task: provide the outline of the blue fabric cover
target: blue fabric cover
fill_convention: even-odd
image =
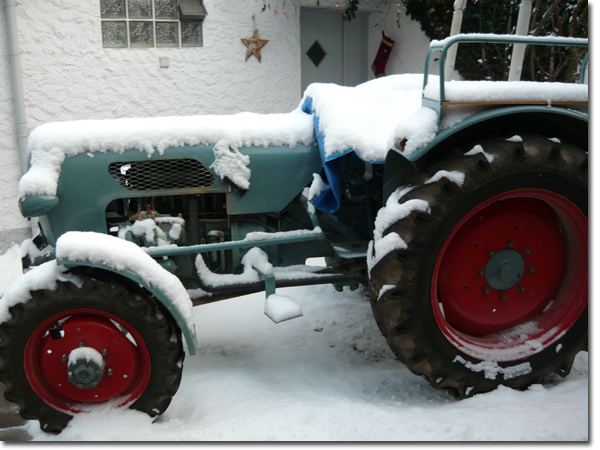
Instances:
[[[328,184],[329,188],[311,201],[316,208],[324,212],[331,214],[340,207],[342,179],[340,157],[355,150],[349,148],[347,151],[330,156],[325,155],[325,147],[324,142],[325,136],[320,130],[318,117],[314,110],[312,97],[307,97],[302,107],[303,113],[312,114],[314,122],[314,129],[322,162],[323,162],[323,168],[319,174],[324,182]]]
[[[313,107],[313,97],[307,96],[305,101],[302,106],[302,111],[313,116],[314,124],[314,129],[323,166],[320,175],[324,182],[328,184],[329,188],[319,195],[311,200],[314,206],[321,211],[332,214],[340,207],[342,183],[341,162],[339,158],[356,150],[348,148],[346,151],[327,156],[325,155],[324,133],[320,130],[319,119]],[[374,162],[366,161],[375,164],[384,164],[378,160]],[[360,154],[356,155],[361,159]]]

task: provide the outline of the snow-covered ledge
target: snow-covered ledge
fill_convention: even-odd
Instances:
[[[444,101],[453,102],[520,102],[524,103],[531,102],[544,102],[550,105],[554,102],[588,102],[588,86],[583,84],[565,83],[554,83],[519,81],[451,81],[444,84]],[[427,84],[424,93],[425,97],[434,100],[440,100],[440,85],[438,80],[433,80]]]

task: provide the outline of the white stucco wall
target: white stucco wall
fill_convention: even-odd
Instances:
[[[102,48],[100,0],[22,0],[17,7],[18,25],[28,130],[46,122],[83,119],[210,114],[229,114],[244,111],[264,113],[288,112],[297,107],[301,98],[300,41],[300,6],[315,6],[315,0],[286,0],[270,0],[273,8],[262,13],[262,0],[204,0],[208,15],[203,24],[203,48]],[[4,16],[5,0],[0,0],[0,163],[2,167],[2,188],[0,192],[0,254],[16,231],[25,229],[27,222],[19,213],[17,203],[17,184],[21,174],[14,119]],[[396,25],[396,2],[384,23],[386,32],[396,43],[386,73],[421,72],[428,41],[417,24],[404,17],[401,28]],[[381,29],[375,26],[385,18],[389,3],[381,0],[362,0],[361,7],[371,12],[369,38],[369,67],[381,42]],[[261,38],[270,40],[262,50],[262,63],[253,56],[245,62],[246,47],[240,39],[252,36],[255,25]],[[159,59],[163,55],[170,59],[170,68],[159,68]],[[279,6],[278,14],[272,10]]]
[[[265,112],[285,112],[296,106],[299,98],[299,57],[299,24],[297,12],[291,7],[287,15],[260,14],[262,4],[251,0],[204,0],[209,13],[204,22],[204,46],[196,48],[137,48],[115,49],[102,47],[99,0],[64,0],[58,2],[43,0],[28,0],[19,9],[19,27],[27,111],[30,129],[47,121],[72,119],[232,113],[242,111]],[[245,63],[246,46],[240,40],[253,34],[253,14],[261,37],[270,41],[262,50],[262,64],[253,56]],[[163,55],[170,59],[170,68],[159,68],[159,59]]]
[[[0,121],[0,255],[4,252],[12,242],[19,243],[30,235],[28,221],[21,216],[17,203],[18,195],[17,185],[21,174],[21,168],[16,126],[14,118],[14,111],[11,76],[9,62],[9,53],[6,34],[4,0],[0,4]]]
[[[18,6],[19,37],[29,130],[49,121],[73,119],[203,114],[228,114],[242,111],[263,112],[286,112],[296,107],[300,99],[300,5],[314,5],[314,0],[287,0],[277,15],[271,10],[261,13],[263,1],[247,0],[203,0],[209,14],[204,22],[204,46],[199,48],[143,48],[111,49],[102,47],[99,0],[28,0]],[[395,23],[396,4],[392,2],[385,29],[397,43],[388,65],[388,73],[421,72],[428,41],[416,22],[411,22],[404,15],[401,29]],[[253,56],[245,63],[246,48],[240,38],[252,36],[255,22],[262,38],[270,41],[262,50],[262,64]],[[369,65],[373,60],[381,39],[380,29],[371,27]],[[389,6],[380,0],[364,0],[361,5],[372,12],[377,5],[385,12]],[[159,68],[160,56],[170,57],[170,68]],[[371,24],[377,24],[384,17],[383,13],[371,13]],[[283,0],[272,0],[273,7]]]

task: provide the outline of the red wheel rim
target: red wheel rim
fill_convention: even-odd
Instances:
[[[139,333],[130,325],[122,319],[105,311],[85,308],[66,311],[53,315],[40,324],[31,335],[26,345],[24,355],[24,368],[27,379],[36,394],[44,401],[57,410],[69,413],[81,412],[85,406],[117,399],[117,406],[129,405],[139,398],[147,387],[151,371],[150,355],[147,346]],[[81,388],[70,382],[68,376],[68,357],[71,351],[81,346],[90,347],[104,356],[104,368],[101,380],[94,388]],[[49,330],[57,322],[61,324],[60,339],[53,338]]]
[[[588,287],[588,219],[579,208],[566,198],[550,191],[538,189],[518,189],[498,195],[477,206],[456,225],[444,243],[435,263],[431,286],[431,297],[435,319],[443,335],[458,349],[469,355],[482,360],[505,361],[521,359],[551,346],[572,327],[587,305]]]

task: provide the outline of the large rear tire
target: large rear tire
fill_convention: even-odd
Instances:
[[[587,349],[588,322],[588,232],[587,209],[588,199],[587,152],[565,143],[535,135],[506,136],[466,145],[456,156],[434,163],[413,186],[397,191],[379,215],[370,273],[371,302],[376,320],[390,347],[412,372],[426,378],[435,388],[452,390],[462,398],[495,389],[499,384],[521,389],[542,381],[551,374],[568,375],[577,352]]]
[[[111,402],[116,406],[130,407],[153,416],[164,413],[180,384],[184,354],[179,330],[167,312],[145,291],[136,284],[101,271],[75,272],[76,283],[57,281],[57,290],[31,290],[31,300],[10,307],[11,319],[0,325],[0,380],[6,385],[5,398],[19,405],[21,417],[30,420],[39,420],[41,429],[51,433],[60,433],[75,414],[102,403]]]

